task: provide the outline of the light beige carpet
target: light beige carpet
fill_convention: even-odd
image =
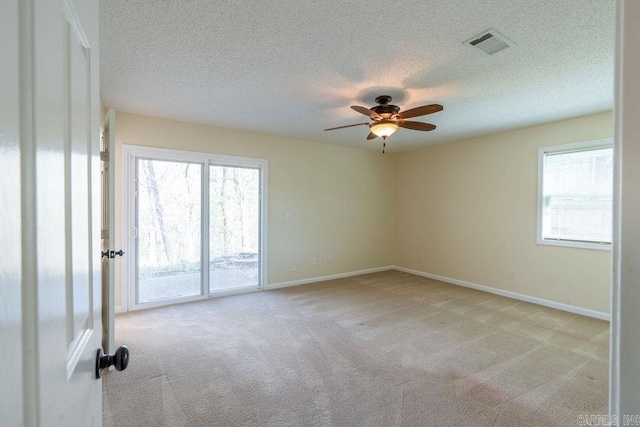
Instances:
[[[385,272],[277,290],[226,297],[121,315],[116,318],[116,341],[131,348],[131,362],[126,372],[110,372],[104,379],[104,426],[134,426],[576,426],[578,415],[607,413],[609,323],[395,271]]]

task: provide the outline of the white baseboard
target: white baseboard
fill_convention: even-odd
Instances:
[[[398,266],[385,266],[369,269],[349,272],[279,283],[269,284],[263,286],[264,290],[269,290],[301,285],[367,274],[395,269],[395,270],[437,280],[444,282],[490,293],[518,300],[532,303],[560,310],[603,320],[610,321],[610,314],[573,306],[523,294],[499,289],[473,283],[438,275],[427,273]],[[126,310],[121,306],[115,306],[115,314],[124,313]]]
[[[564,311],[582,315],[603,320],[610,321],[610,314],[605,313],[565,304],[540,298],[518,293],[476,284],[460,280],[432,274],[393,265],[393,269],[404,272],[449,283],[490,293],[514,299],[532,303]]]
[[[269,290],[301,285],[306,284],[325,281],[349,277],[366,274],[390,270],[395,268],[392,266],[386,266],[382,267],[337,274],[325,276],[311,278],[279,283],[270,284],[264,285],[264,290]]]
[[[263,290],[269,290],[318,282],[319,282],[365,274],[391,270],[395,267],[392,266],[381,267],[338,274],[304,279],[294,281],[263,285]],[[208,297],[218,297],[259,291],[259,288],[244,288],[240,289],[232,289],[223,291],[219,291],[196,300],[204,300]],[[135,307],[129,311],[156,308],[163,306],[175,304],[177,301],[171,301],[166,303],[162,303],[157,305],[147,305]],[[127,312],[126,311],[123,306],[115,306],[115,314]],[[189,301],[180,301],[183,302],[191,302]]]

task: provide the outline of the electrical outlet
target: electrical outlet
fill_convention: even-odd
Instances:
[[[317,265],[317,258],[313,257],[315,258],[312,258],[312,263],[313,265]]]
[[[296,266],[297,265],[293,264],[291,266],[291,271],[294,272],[296,271]]]
[[[509,277],[512,278],[516,278],[516,270],[515,268],[511,268],[509,271]]]
[[[291,220],[292,214],[291,216],[291,212],[287,212],[286,214],[286,218],[287,220]]]
[[[333,258],[332,256],[328,256],[327,259],[327,264],[332,264],[333,262]]]

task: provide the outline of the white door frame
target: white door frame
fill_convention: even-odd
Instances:
[[[640,80],[640,54],[637,49],[640,44],[640,0],[616,0],[616,37],[614,115],[614,152],[616,164],[616,173],[614,187],[614,231],[611,320],[610,373],[610,421],[616,421],[618,425],[637,425],[638,419],[632,419],[634,424],[626,423],[625,416],[640,416],[640,366],[637,361],[640,354],[640,310],[640,212]]]
[[[194,301],[219,296],[236,294],[264,289],[268,275],[267,229],[268,223],[268,161],[264,159],[215,154],[211,153],[189,151],[123,144],[122,149],[123,192],[122,199],[123,205],[122,238],[125,248],[125,252],[132,255],[123,259],[122,302],[123,311],[128,311],[158,307],[183,302]],[[261,172],[260,218],[259,269],[259,282],[257,287],[251,287],[218,291],[211,294],[208,290],[208,271],[203,271],[204,279],[201,285],[202,295],[193,296],[170,300],[140,304],[136,304],[135,285],[136,281],[135,272],[135,260],[137,231],[135,227],[136,220],[135,205],[135,199],[137,190],[135,182],[135,161],[138,157],[176,161],[196,162],[203,164],[202,182],[208,182],[209,176],[208,164],[258,168]],[[208,194],[205,190],[206,186],[202,184],[202,236],[208,235],[209,212],[208,207]],[[208,264],[208,244],[202,239],[202,253],[203,265]]]
[[[102,206],[102,214],[108,216],[108,223],[102,225],[106,228],[100,231],[107,234],[109,246],[106,250],[115,250],[115,125],[115,110],[109,109],[102,123],[101,138],[107,137],[104,142],[108,159],[102,159],[103,154],[101,152],[101,161],[107,161],[107,178],[108,194],[102,194],[102,199],[107,198],[106,208],[108,212],[105,212],[105,206]],[[107,283],[102,283],[103,339],[103,348],[105,353],[109,354],[115,352],[115,263],[118,258],[107,258],[108,262],[108,279]]]

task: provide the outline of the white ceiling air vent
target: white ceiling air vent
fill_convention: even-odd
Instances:
[[[494,54],[507,48],[516,45],[493,29],[490,29],[464,42],[483,51],[489,55]]]

